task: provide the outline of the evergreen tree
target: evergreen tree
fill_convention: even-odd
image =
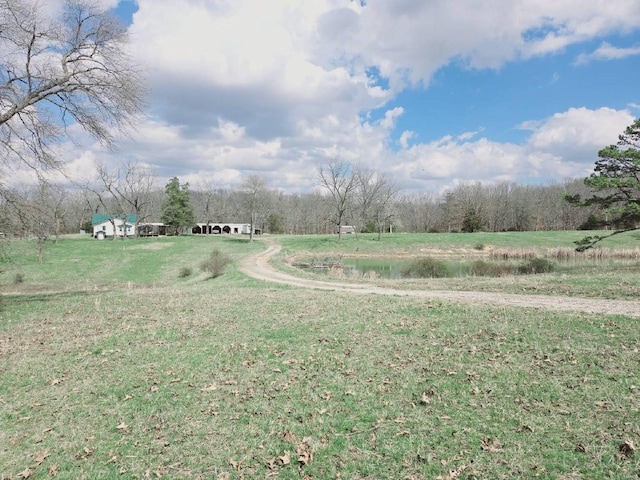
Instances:
[[[469,207],[465,213],[462,224],[462,232],[468,233],[472,233],[481,230],[483,225],[482,217],[481,216],[477,209],[473,207]]]
[[[161,221],[167,226],[168,234],[179,235],[184,227],[192,227],[195,223],[194,209],[191,202],[188,182],[181,186],[177,177],[173,177],[166,185],[165,188],[166,198],[162,205],[162,210]]]
[[[578,251],[583,251],[592,247],[598,242],[611,236],[640,228],[640,119],[636,119],[619,138],[617,145],[611,145],[599,151],[594,171],[590,176],[584,179],[585,184],[593,190],[593,196],[582,200],[579,195],[566,198],[571,203],[586,206],[598,206],[603,210],[607,225],[617,230],[607,235],[588,236],[581,240],[576,242]]]

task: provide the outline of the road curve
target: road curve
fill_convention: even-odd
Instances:
[[[608,314],[617,314],[632,317],[640,317],[640,301],[540,295],[524,295],[504,293],[468,291],[406,290],[391,289],[368,284],[341,283],[307,279],[297,277],[276,270],[269,264],[269,260],[280,251],[281,246],[272,242],[267,242],[267,249],[242,260],[239,265],[239,270],[250,277],[264,281],[311,289],[348,292],[355,294],[369,294],[403,296],[410,296],[422,298],[441,299],[461,303],[490,305],[494,306],[499,305],[563,311]]]

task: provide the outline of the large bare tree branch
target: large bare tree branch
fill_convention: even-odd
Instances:
[[[125,28],[114,16],[100,10],[88,0],[66,0],[61,18],[48,18],[38,2],[31,0],[0,0],[0,144],[6,166],[28,166],[43,169],[60,166],[51,151],[51,146],[68,135],[67,127],[75,123],[103,143],[112,146],[115,132],[122,132],[132,125],[132,119],[143,110],[145,91],[140,70],[126,51],[127,33]]]

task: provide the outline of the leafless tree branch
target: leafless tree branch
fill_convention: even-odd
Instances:
[[[73,124],[78,125],[105,145],[113,146],[115,132],[122,132],[133,126],[132,119],[144,109],[145,92],[141,71],[126,51],[127,33],[125,28],[114,16],[100,10],[88,0],[66,0],[63,15],[59,18],[47,18],[39,3],[28,0],[0,0],[0,148],[5,166],[29,166],[35,169],[42,170],[61,166],[50,150],[54,144],[69,136],[67,127]]]

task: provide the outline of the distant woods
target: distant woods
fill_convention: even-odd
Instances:
[[[371,202],[371,195],[352,194],[341,207],[340,224],[356,226],[356,232],[443,232],[572,230],[600,225],[593,219],[602,218],[601,208],[597,205],[584,206],[572,205],[564,199],[568,196],[589,195],[590,191],[581,178],[547,185],[522,185],[506,182],[495,184],[469,183],[459,185],[441,194],[410,194],[394,190],[394,195],[378,197],[377,204]],[[248,202],[246,184],[236,190],[216,189],[210,184],[190,186],[184,193],[189,195],[196,222],[210,222],[251,223],[262,232],[276,234],[320,234],[337,233],[335,198],[320,188],[317,192],[287,194],[274,190],[261,183],[259,202]],[[15,196],[33,204],[37,215],[24,216],[25,208],[12,208],[7,197],[0,199],[0,231],[16,235],[43,238],[64,233],[76,233],[83,229],[89,231],[92,213],[121,213],[126,203],[116,195],[105,195],[99,191],[106,188],[103,182],[97,182],[92,188],[69,190],[51,185],[34,187],[34,192],[23,189]],[[156,180],[151,188],[149,181],[137,183],[139,191],[128,190],[127,198],[136,198],[137,214],[147,222],[161,221],[167,197],[164,187]]]

